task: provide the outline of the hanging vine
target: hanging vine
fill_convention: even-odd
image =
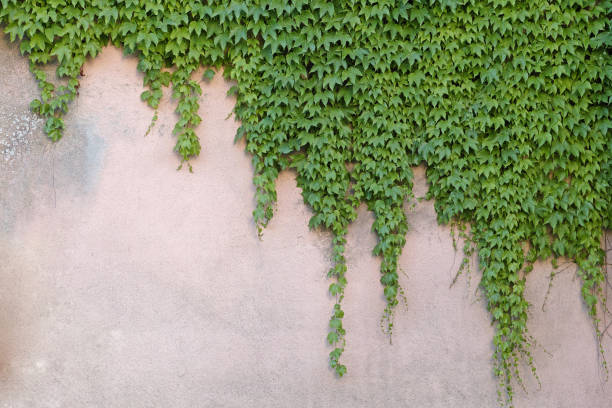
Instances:
[[[139,58],[138,68],[144,75],[143,100],[156,110],[165,86],[171,86],[177,100],[176,151],[184,164],[201,152],[197,133],[200,84],[192,78],[199,67],[225,67],[225,76],[237,82],[235,116],[242,122],[236,137],[246,139],[247,152],[252,153],[256,191],[255,221],[260,233],[271,218],[276,200],[275,180],[282,169],[295,168],[304,200],[315,212],[309,226],[326,228],[334,234],[330,294],[337,299],[329,324],[330,364],[341,377],[347,368],[339,361],[345,346],[342,303],[347,282],[344,252],[348,225],[355,219],[358,203],[365,202],[376,218],[373,227],[379,239],[373,253],[381,257],[381,282],[384,288],[386,331],[391,332],[398,295],[398,261],[409,225],[402,204],[412,196],[412,166],[425,162],[439,223],[470,224],[469,247],[477,249],[482,286],[495,327],[495,373],[508,403],[512,403],[513,379],[522,384],[517,362],[524,359],[535,372],[527,327],[528,304],[524,297],[525,274],[536,259],[566,257],[576,262],[582,282],[582,293],[601,345],[600,316],[605,284],[604,255],[600,242],[603,228],[612,228],[612,138],[610,134],[611,67],[610,1],[552,0],[335,0],[214,0],[204,1],[182,0],[0,0],[0,23],[12,42],[18,40],[42,91],[30,108],[46,119],[45,131],[54,142],[60,139],[64,128],[63,116],[77,93],[81,66],[110,42]],[[41,68],[56,62],[58,76],[67,80],[56,88]],[[208,68],[204,76],[210,79],[215,72]]]

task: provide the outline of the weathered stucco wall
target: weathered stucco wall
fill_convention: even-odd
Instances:
[[[464,277],[449,289],[461,256],[453,251],[449,228],[437,225],[432,202],[422,201],[408,211],[411,228],[401,260],[401,281],[407,296],[407,310],[398,310],[392,346],[378,326],[384,302],[379,282],[379,260],[370,254],[376,240],[370,229],[373,217],[362,207],[348,237],[349,282],[345,299],[347,346],[344,360],[349,370],[347,376],[338,380],[327,366],[326,328],[333,301],[328,295],[325,275],[330,263],[330,234],[308,230],[309,209],[304,206],[292,172],[282,173],[278,182],[278,210],[260,242],[250,215],[253,208],[252,168],[243,144],[231,143],[238,125],[229,115],[234,101],[225,94],[229,86],[219,75],[203,86],[201,138],[204,151],[193,163],[194,173],[176,170],[180,160],[172,152],[173,102],[165,96],[156,128],[144,137],[153,113],[140,99],[142,79],[136,68],[137,61],[110,47],[85,67],[79,97],[71,106],[64,138],[55,145],[44,139],[41,121],[28,112],[28,103],[39,93],[25,61],[4,38],[0,43],[0,407],[33,407],[495,407],[496,385],[491,363],[493,327],[476,287],[480,276],[473,271],[470,285]],[[527,395],[517,387],[516,407],[609,407],[612,400],[612,382],[603,382],[593,330],[580,297],[580,284],[572,267],[557,275],[543,312],[551,265],[540,263],[528,277],[527,298],[532,303],[529,328],[540,345],[533,351],[543,388],[524,370]],[[415,195],[423,196],[427,188],[422,167],[416,170]],[[612,362],[612,337],[604,341],[608,357]]]

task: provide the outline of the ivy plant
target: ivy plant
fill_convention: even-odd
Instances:
[[[271,219],[276,201],[275,180],[283,169],[294,168],[304,200],[314,211],[310,227],[330,229],[334,237],[329,292],[336,300],[329,324],[330,364],[341,377],[348,369],[340,362],[345,346],[342,303],[347,280],[345,252],[347,226],[355,219],[357,206],[364,202],[375,216],[373,228],[379,239],[373,253],[381,258],[381,282],[387,305],[382,316],[390,336],[399,295],[398,262],[409,225],[402,205],[412,194],[412,166],[424,163],[439,222],[470,226],[468,244],[477,251],[482,278],[481,285],[494,326],[494,371],[500,381],[500,402],[512,405],[513,383],[522,384],[518,362],[526,361],[535,374],[531,339],[527,330],[528,304],[524,296],[525,276],[537,259],[566,257],[576,262],[582,282],[582,293],[602,352],[601,313],[605,313],[604,253],[600,244],[603,228],[612,228],[612,138],[609,106],[612,96],[610,0],[202,0],[0,0],[0,25],[11,41],[17,41],[40,87],[42,96],[32,102],[31,109],[46,119],[45,131],[54,142],[61,138],[64,127],[63,117],[77,93],[83,63],[110,43],[138,57],[146,88],[141,97],[154,109],[159,105],[163,87],[170,86],[177,101],[176,150],[183,164],[199,154],[202,146],[196,132],[201,88],[194,73],[204,65],[208,80],[221,65],[227,78],[237,81],[235,115],[241,122],[236,139],[244,138],[253,159],[256,206],[253,215],[260,232]],[[66,80],[56,87],[42,68],[47,64],[57,64],[57,76]]]

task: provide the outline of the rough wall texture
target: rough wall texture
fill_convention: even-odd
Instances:
[[[238,125],[229,115],[234,101],[225,94],[229,86],[218,74],[204,89],[201,112],[204,121],[198,130],[204,148],[200,157],[192,162],[195,174],[175,170],[180,161],[172,152],[173,102],[165,96],[157,126],[144,138],[153,113],[139,98],[142,81],[133,58],[123,57],[118,49],[109,48],[85,67],[78,99],[71,105],[65,137],[55,145],[44,139],[41,121],[28,112],[28,104],[39,91],[16,47],[0,40],[0,407],[387,407],[495,407],[496,385],[491,363],[493,330],[486,307],[477,290],[478,272],[448,288],[461,259],[454,251],[448,227],[438,226],[432,202],[421,201],[408,210],[411,228],[401,260],[401,281],[407,296],[407,309],[397,312],[393,346],[378,328],[384,301],[378,275],[379,260],[370,254],[376,239],[370,229],[373,217],[362,207],[348,237],[349,283],[345,298],[348,376],[338,380],[327,366],[326,332],[332,304],[325,275],[330,263],[330,234],[308,230],[309,210],[303,204],[293,173],[285,172],[278,181],[278,210],[260,242],[250,215],[253,208],[252,167],[242,144],[231,143]],[[549,285],[550,263],[541,263],[528,275],[527,298],[532,304],[529,327],[540,346],[534,352],[542,387],[524,369],[527,393],[517,389],[516,407],[609,407],[612,400],[612,381],[603,383],[593,331],[580,297],[580,283],[571,264],[556,276],[544,309],[542,305]],[[427,188],[422,167],[416,169],[415,194],[422,197]],[[607,337],[604,346],[612,362],[612,337]]]

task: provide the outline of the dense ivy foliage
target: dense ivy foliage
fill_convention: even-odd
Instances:
[[[610,135],[611,65],[610,1],[568,0],[333,0],[165,0],[1,0],[0,23],[12,41],[19,40],[21,52],[28,57],[43,94],[30,107],[47,119],[45,129],[51,139],[58,141],[64,128],[62,117],[77,92],[81,65],[110,42],[139,58],[138,69],[144,73],[144,99],[153,109],[158,106],[164,86],[171,85],[177,101],[176,150],[185,163],[202,149],[196,133],[201,86],[192,76],[199,67],[225,67],[225,76],[237,81],[235,114],[242,124],[236,138],[246,137],[248,151],[253,155],[257,201],[254,217],[260,230],[271,219],[276,198],[275,181],[281,170],[295,168],[305,201],[315,211],[309,226],[330,229],[334,235],[334,264],[328,275],[334,280],[328,291],[337,299],[330,322],[331,366],[342,376],[347,368],[339,362],[345,346],[342,301],[347,280],[344,252],[347,227],[355,218],[357,205],[363,201],[375,215],[374,229],[379,240],[373,252],[381,257],[381,280],[388,306],[383,314],[390,332],[399,291],[398,264],[408,226],[403,204],[411,195],[411,166],[424,163],[440,223],[471,224],[470,239],[478,252],[481,282],[495,326],[495,371],[510,403],[513,379],[521,382],[517,363],[524,357],[533,369],[527,325],[528,304],[524,298],[525,274],[536,259],[568,257],[579,265],[583,296],[601,341],[598,306],[604,299],[602,228],[612,228],[612,139]],[[57,74],[68,80],[56,89],[40,67],[57,62]]]

